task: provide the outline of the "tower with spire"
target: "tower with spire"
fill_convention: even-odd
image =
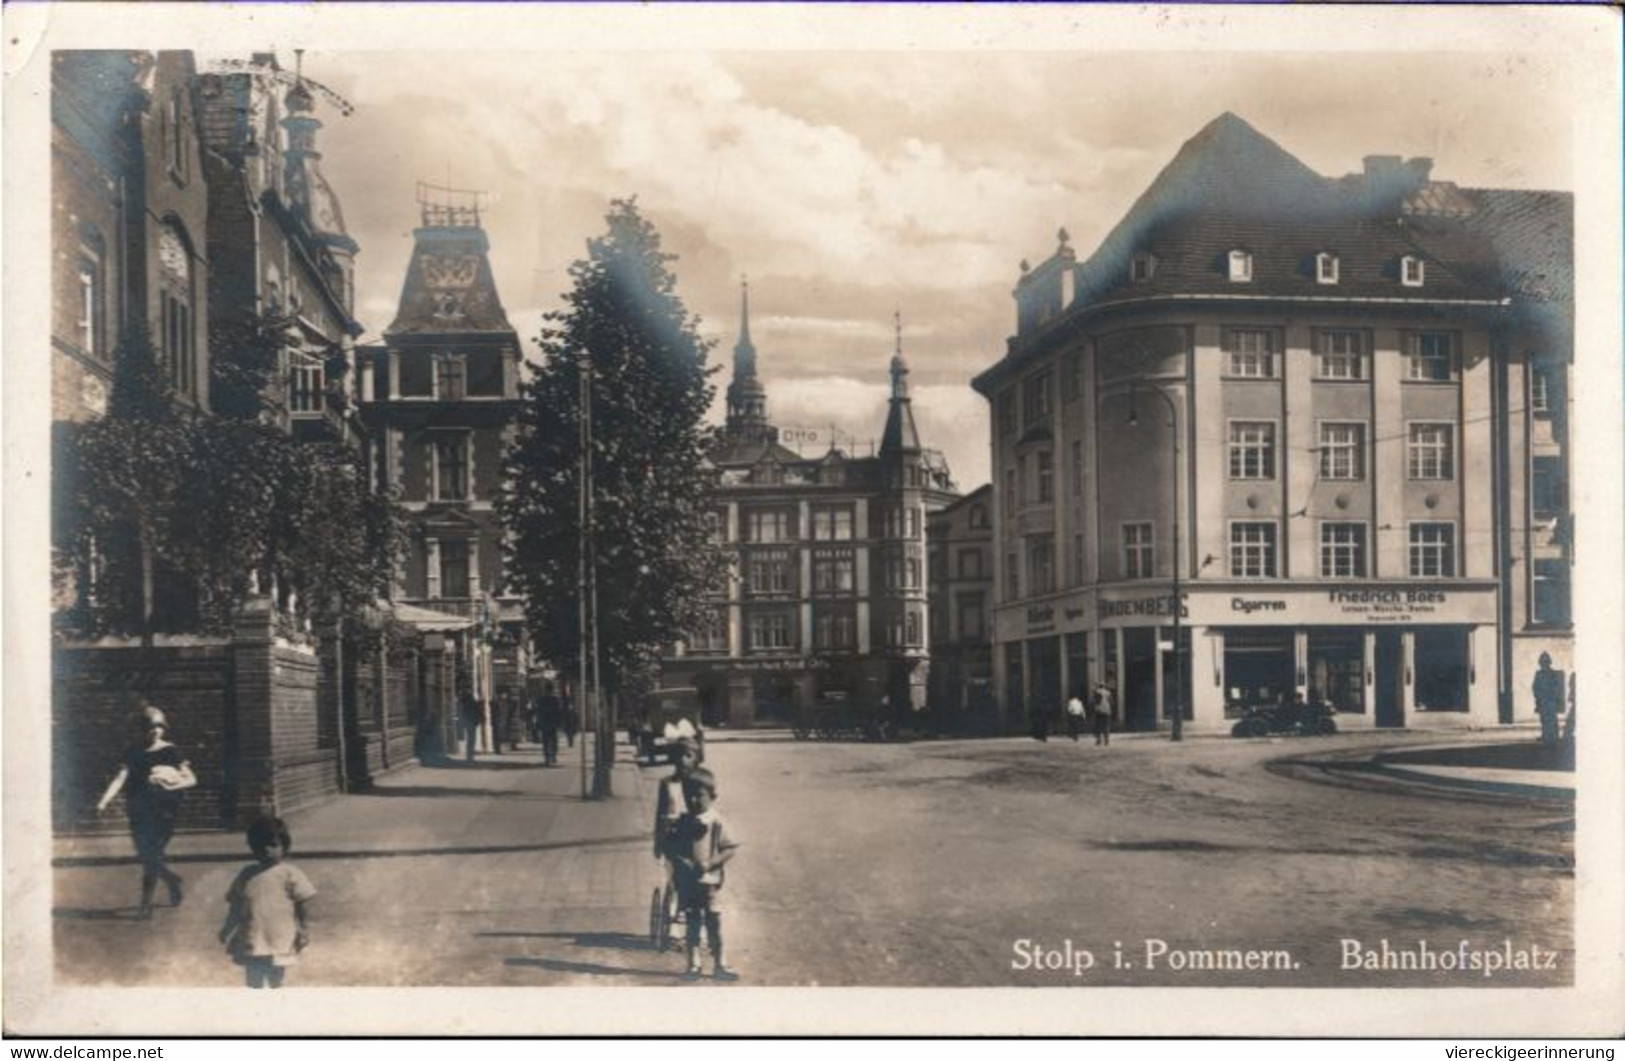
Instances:
[[[734,347],[733,377],[727,389],[727,410],[726,435],[734,443],[775,443],[779,433],[767,419],[765,388],[757,376],[757,353],[750,336],[749,317],[749,279],[741,279],[741,321],[739,338]]]

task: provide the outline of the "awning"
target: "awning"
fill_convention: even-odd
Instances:
[[[474,619],[429,609],[405,603],[394,603],[395,618],[424,632],[450,632],[463,630],[477,625]]]

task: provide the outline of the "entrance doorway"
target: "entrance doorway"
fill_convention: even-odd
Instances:
[[[1405,723],[1403,693],[1403,653],[1402,636],[1399,630],[1380,630],[1375,633],[1374,660],[1374,720],[1377,727],[1402,727]]]
[[[1158,655],[1155,628],[1138,627],[1123,629],[1123,727],[1130,731],[1153,731],[1157,729],[1156,670]]]
[[[794,716],[794,683],[791,678],[777,675],[760,675],[754,678],[754,692],[756,703],[756,717],[758,721],[769,721],[777,723],[788,723]]]
[[[1058,638],[1048,637],[1029,641],[1029,656],[1032,669],[1030,707],[1034,719],[1041,717],[1052,720],[1057,713],[1061,702],[1060,643]]]

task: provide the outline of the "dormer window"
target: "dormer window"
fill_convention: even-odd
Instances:
[[[1228,277],[1231,282],[1248,282],[1252,280],[1253,270],[1252,255],[1245,250],[1237,249],[1231,251],[1228,256]]]
[[[1401,278],[1403,286],[1412,287],[1421,287],[1424,282],[1424,263],[1421,258],[1411,255],[1401,257]]]
[[[1319,284],[1333,285],[1339,283],[1339,260],[1337,255],[1329,252],[1322,252],[1316,255],[1316,279]]]
[[[1131,267],[1131,278],[1133,283],[1142,283],[1150,281],[1155,273],[1156,261],[1155,256],[1145,251],[1134,255]]]

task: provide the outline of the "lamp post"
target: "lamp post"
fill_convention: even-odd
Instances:
[[[1162,386],[1138,380],[1131,386],[1129,426],[1138,426],[1137,395],[1142,387],[1157,395],[1167,407],[1172,445],[1171,507],[1173,652],[1175,661],[1175,694],[1170,739],[1175,742],[1183,740],[1183,728],[1185,671],[1182,641],[1181,549],[1179,531],[1179,480],[1182,473],[1179,439],[1179,423],[1175,402]]]

